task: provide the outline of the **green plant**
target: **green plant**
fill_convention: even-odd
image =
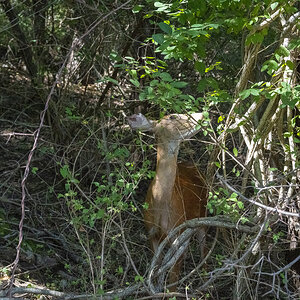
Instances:
[[[196,99],[191,95],[184,94],[182,91],[183,88],[187,86],[188,82],[174,80],[168,72],[156,71],[152,76],[153,79],[150,81],[149,86],[144,89],[140,94],[140,99],[150,101],[163,109],[167,111],[171,110],[180,113],[186,110],[191,111],[197,111],[200,103],[201,99]]]
[[[244,209],[244,203],[241,201],[236,193],[231,193],[227,190],[223,188],[219,188],[219,189],[213,192],[209,192],[209,200],[207,206],[208,209],[211,214],[219,215],[222,214],[230,216],[234,221],[241,219],[243,223],[247,221],[247,219],[241,216]]]
[[[114,215],[127,210],[136,211],[136,208],[132,201],[127,200],[132,193],[133,195],[140,180],[145,177],[152,178],[153,172],[149,170],[150,163],[147,159],[143,162],[142,166],[137,168],[134,163],[127,161],[129,154],[128,148],[120,147],[116,145],[112,145],[110,151],[104,151],[100,145],[106,160],[111,162],[118,161],[118,163],[123,162],[124,169],[120,171],[117,167],[108,174],[101,176],[101,180],[92,182],[95,189],[94,197],[83,197],[78,193],[80,182],[77,175],[72,173],[68,165],[62,165],[59,172],[65,181],[65,194],[59,193],[58,198],[66,201],[72,214],[72,223],[78,227],[82,225],[87,225],[94,228],[96,221],[103,220],[110,218]]]

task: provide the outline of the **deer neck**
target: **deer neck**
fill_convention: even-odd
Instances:
[[[177,160],[180,142],[172,140],[166,142],[158,141],[157,152],[157,160],[156,173],[155,177],[153,181],[152,190],[153,200],[156,204],[156,205],[161,207],[169,205],[171,201],[173,189],[175,182],[177,167]]]

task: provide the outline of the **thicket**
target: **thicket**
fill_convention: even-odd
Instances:
[[[69,1],[43,0],[21,1],[1,0],[0,5],[0,147],[1,151],[0,212],[0,296],[25,295],[33,299],[42,296],[64,299],[96,297],[100,299],[150,299],[154,297],[149,287],[155,285],[155,274],[169,271],[151,254],[142,219],[146,191],[155,169],[155,141],[151,135],[131,133],[125,117],[140,111],[151,119],[158,119],[169,113],[203,112],[205,119],[200,132],[194,140],[183,144],[179,159],[193,161],[205,175],[210,189],[207,219],[190,221],[183,225],[180,236],[181,241],[193,235],[199,226],[206,224],[209,255],[203,268],[196,241],[189,246],[178,290],[172,297],[202,299],[299,299],[300,253],[299,249],[300,227],[299,150],[300,134],[299,33],[300,1],[274,0],[195,0],[95,1],[83,0]],[[163,254],[168,256],[176,250],[166,244]],[[155,298],[163,297],[168,287],[155,293]]]

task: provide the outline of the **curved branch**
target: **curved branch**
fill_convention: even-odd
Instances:
[[[157,250],[152,260],[148,277],[148,284],[151,291],[154,294],[162,288],[160,286],[156,287],[152,284],[154,278],[160,276],[159,285],[164,281],[163,279],[168,269],[172,267],[185,250],[192,235],[196,233],[199,227],[207,226],[215,227],[233,229],[239,230],[243,232],[250,233],[257,233],[260,227],[258,226],[252,226],[237,224],[232,222],[229,217],[223,216],[216,216],[212,217],[200,218],[189,220],[170,231],[167,237],[162,241]],[[165,248],[170,242],[170,241],[174,240],[162,263],[160,263],[163,252]],[[162,267],[155,273],[156,266],[160,264]],[[182,232],[177,238],[175,237],[181,232]]]
[[[222,182],[225,186],[233,192],[237,194],[240,198],[257,206],[269,212],[277,213],[288,216],[296,217],[300,218],[300,213],[294,213],[271,207],[268,206],[248,198],[243,195],[238,191],[230,185],[218,174],[217,175],[217,176]]]
[[[215,247],[217,243],[219,230],[216,231],[216,235],[212,244],[209,251],[203,260],[188,274],[179,280],[179,282],[175,284],[182,283],[190,277],[196,272],[205,264],[207,260],[210,256],[215,248]],[[171,286],[174,284],[170,285]]]

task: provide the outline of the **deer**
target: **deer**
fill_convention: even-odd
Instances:
[[[197,133],[200,129],[198,122],[203,119],[203,114],[199,113],[194,113],[189,115],[181,114],[173,114],[165,116],[159,121],[148,120],[145,116],[140,113],[132,115],[128,119],[128,123],[133,130],[148,131],[154,133],[157,140],[157,159],[155,176],[152,181],[148,189],[145,201],[148,207],[144,212],[144,221],[152,249],[155,255],[159,245],[168,235],[171,230],[180,225],[187,220],[198,218],[206,217],[206,207],[208,196],[207,186],[203,177],[194,165],[181,163],[177,163],[179,148],[182,141],[189,139]],[[183,257],[180,257],[171,269],[168,276],[168,282],[171,286],[169,292],[175,292],[177,288],[176,284],[179,278]],[[200,244],[201,258],[203,259],[205,255],[205,228],[200,228],[197,237]]]

